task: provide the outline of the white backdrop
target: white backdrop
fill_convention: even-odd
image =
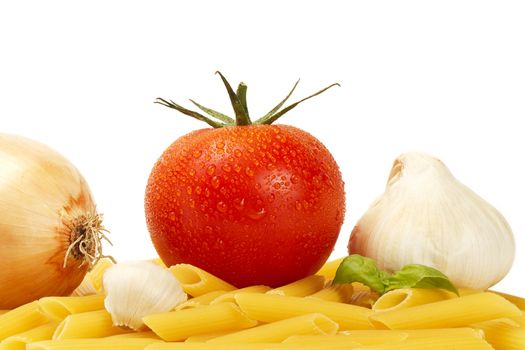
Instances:
[[[218,68],[236,85],[241,79],[249,85],[248,98],[252,114],[262,114],[284,96],[297,78],[302,78],[296,99],[333,82],[341,82],[341,88],[333,89],[297,108],[279,122],[299,126],[315,135],[331,150],[343,173],[347,194],[347,215],[333,257],[344,256],[351,228],[375,197],[382,193],[394,158],[405,151],[424,151],[440,157],[458,178],[500,210],[510,223],[516,236],[517,254],[512,272],[495,289],[525,295],[525,286],[522,282],[525,266],[524,167],[525,67],[525,2],[518,1],[266,1],[257,3],[242,1],[0,1],[0,132],[21,134],[46,143],[67,156],[79,168],[89,182],[115,246],[106,250],[120,260],[156,256],[147,233],[143,210],[143,196],[148,175],[156,159],[175,138],[206,125],[152,103],[158,95],[186,103],[188,97],[226,112],[230,104],[218,77],[213,74]]]

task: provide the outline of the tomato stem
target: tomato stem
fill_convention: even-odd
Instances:
[[[197,119],[205,122],[209,125],[215,128],[219,128],[225,126],[225,124],[220,123],[213,120],[201,114],[187,109],[177,104],[171,100],[168,101],[162,98],[157,98],[155,102],[154,102],[176,110],[182,113]]]
[[[229,83],[219,70],[215,73],[219,75],[227,90],[231,103],[233,107],[236,118],[236,125],[240,126],[243,125],[248,125],[252,124],[247,111],[244,106],[239,97],[233,90]],[[244,100],[246,101],[246,89],[243,89]]]
[[[283,115],[304,101],[305,101],[320,94],[334,86],[340,86],[340,84],[338,83],[334,83],[317,92],[302,99],[290,105],[281,111],[271,115],[264,117],[261,118],[256,121],[255,124],[271,124],[281,117]]]
[[[249,115],[247,101],[246,95],[247,91],[247,86],[245,83],[241,82],[238,86],[237,91],[236,93],[239,99],[239,100],[243,107],[245,112],[249,119]]]
[[[191,99],[190,100],[195,106],[216,120],[212,119],[197,112],[185,108],[175,103],[174,101],[161,98],[157,98],[155,102],[178,111],[194,118],[202,121],[215,128],[220,128],[228,126],[239,126],[255,124],[271,124],[281,117],[286,113],[301,103],[324,92],[325,91],[335,86],[341,86],[337,83],[331,84],[323,89],[292,104],[281,110],[283,106],[295,90],[300,80],[297,81],[285,98],[266,114],[254,122],[250,119],[246,97],[247,91],[247,85],[242,82],[238,85],[236,92],[234,92],[230,84],[221,72],[217,71],[228,93],[235,115],[235,119],[198,103]]]

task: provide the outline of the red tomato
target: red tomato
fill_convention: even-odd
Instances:
[[[330,153],[316,138],[297,128],[285,125],[250,125],[197,130],[178,139],[164,152],[152,170],[146,190],[145,207],[147,223],[153,242],[162,260],[169,266],[179,263],[193,264],[239,287],[261,284],[276,287],[315,273],[330,255],[338,236],[344,217],[345,204],[344,185],[337,165]]]

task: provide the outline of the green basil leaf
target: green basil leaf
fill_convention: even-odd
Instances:
[[[459,295],[458,291],[448,278],[448,277],[436,269],[423,265],[414,264],[410,265],[407,265],[385,280],[386,286],[386,291],[403,288],[438,288],[447,290]]]
[[[385,285],[384,280],[388,278],[388,275],[384,272],[380,271],[375,261],[369,258],[361,256],[356,254],[357,255],[351,255],[345,258],[337,269],[333,284],[340,284],[356,282],[360,282],[369,287],[373,290],[381,294],[385,293]]]

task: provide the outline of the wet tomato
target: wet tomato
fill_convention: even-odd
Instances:
[[[180,263],[193,264],[239,287],[260,284],[276,287],[316,272],[329,256],[337,239],[344,218],[345,202],[344,187],[338,167],[328,150],[313,136],[295,127],[283,125],[251,124],[249,117],[236,115],[235,124],[194,131],[176,140],[162,155],[152,170],[147,186],[145,204],[147,224],[154,244],[161,258],[168,266]],[[232,99],[238,96],[239,106],[246,105],[239,90]],[[183,108],[170,102],[170,107],[177,109]]]

